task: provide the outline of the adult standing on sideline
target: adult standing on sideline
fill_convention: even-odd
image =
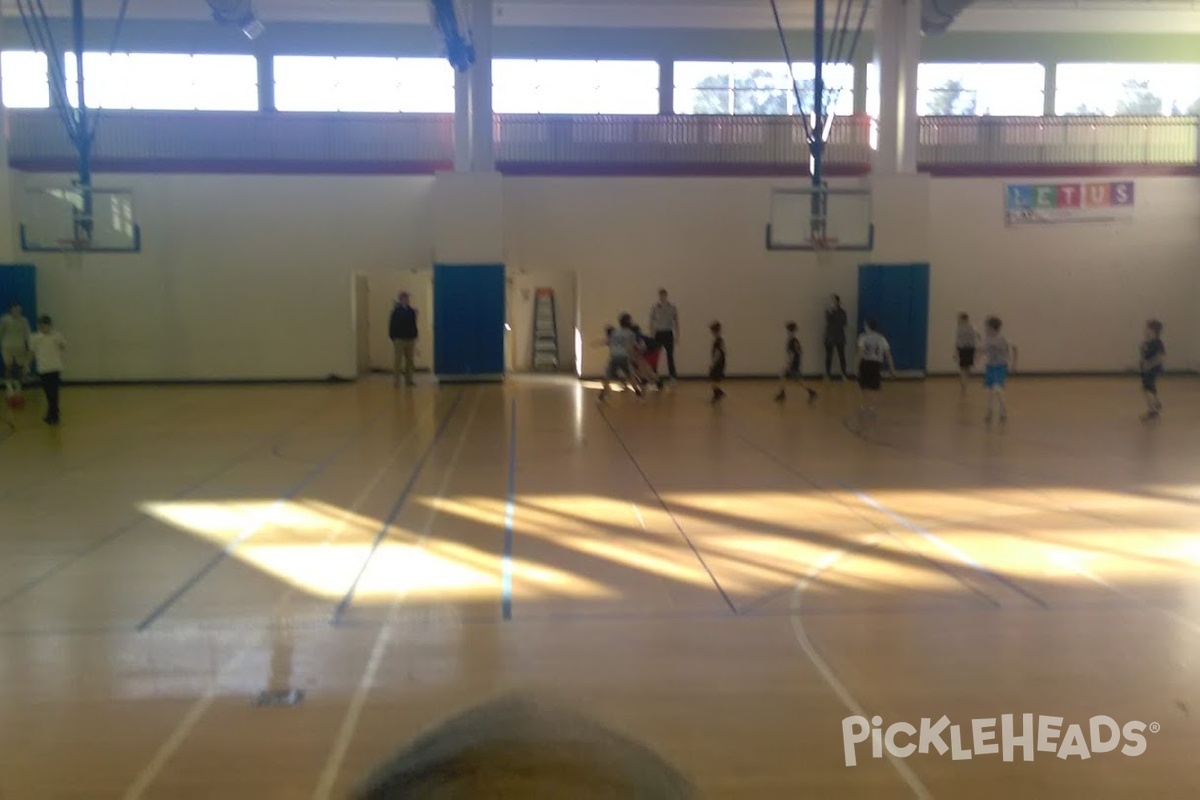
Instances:
[[[417,312],[410,304],[410,298],[408,292],[401,292],[391,314],[389,325],[389,336],[393,343],[394,351],[394,376],[393,385],[398,388],[401,374],[403,372],[407,386],[413,386],[415,344],[418,337]]]
[[[832,377],[832,364],[834,351],[838,356],[842,379],[846,378],[846,329],[848,322],[847,314],[841,305],[840,296],[834,293],[831,299],[831,305],[825,309],[825,330],[824,335],[825,357],[825,375],[827,379]]]
[[[669,377],[673,380],[677,380],[675,358],[675,347],[679,340],[679,317],[677,307],[669,301],[667,289],[659,289],[659,302],[652,307],[650,315],[650,327],[654,339],[666,353]]]

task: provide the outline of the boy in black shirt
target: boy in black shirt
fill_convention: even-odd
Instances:
[[[809,386],[803,382],[801,369],[802,353],[802,347],[796,334],[797,326],[796,322],[788,322],[786,326],[788,337],[785,348],[787,354],[784,368],[781,379],[781,385],[775,399],[778,403],[786,400],[786,382],[791,381],[796,382],[807,391],[810,404],[817,399],[817,392]]]
[[[1151,420],[1159,417],[1162,407],[1157,391],[1157,382],[1164,369],[1165,347],[1161,337],[1163,326],[1160,321],[1153,319],[1147,322],[1144,340],[1140,348],[1140,365],[1142,385],[1148,408],[1142,419]]]
[[[713,336],[709,377],[712,384],[712,403],[716,404],[727,395],[720,386],[725,376],[726,362],[725,344],[722,335],[722,325],[718,322],[714,322],[709,326]]]

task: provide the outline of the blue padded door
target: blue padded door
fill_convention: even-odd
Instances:
[[[929,265],[925,263],[911,264],[866,264],[860,266],[858,285],[858,329],[861,333],[865,319],[874,318],[879,322],[880,330],[890,342],[897,371],[927,371],[927,357],[929,297]]]
[[[452,380],[498,380],[503,377],[505,360],[506,285],[504,265],[478,265],[464,266],[434,265],[434,373],[440,378]]]

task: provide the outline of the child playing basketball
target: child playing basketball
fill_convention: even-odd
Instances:
[[[959,314],[955,337],[955,344],[957,361],[960,373],[960,384],[962,396],[966,396],[968,383],[976,357],[976,353],[980,340],[980,335],[978,331],[970,321],[968,314],[964,312]]]
[[[632,320],[629,314],[623,314],[619,320],[619,326],[606,328],[607,337],[605,343],[609,350],[609,361],[599,397],[600,402],[604,400],[607,394],[610,382],[615,381],[621,376],[623,385],[630,386],[639,397],[642,393],[633,370],[633,361],[636,345],[636,335],[632,329]]]
[[[860,413],[870,417],[875,414],[873,396],[882,390],[882,366],[887,365],[892,376],[895,377],[895,368],[889,342],[878,330],[878,322],[869,318],[865,323],[865,329],[858,341],[858,380],[861,393],[861,404]]]
[[[6,395],[15,395],[20,393],[23,376],[29,360],[29,342],[31,331],[29,323],[22,313],[22,308],[19,302],[15,300],[10,303],[8,313],[0,318],[0,359],[3,365]]]
[[[796,322],[787,322],[786,327],[788,335],[785,347],[786,359],[781,379],[781,384],[775,399],[778,403],[786,400],[786,385],[788,381],[797,382],[808,394],[808,399],[810,403],[815,401],[818,393],[803,381],[801,369],[802,355],[802,347],[796,334],[797,326]]]
[[[1008,374],[1016,369],[1017,348],[1009,342],[1002,330],[1002,322],[997,316],[989,316],[986,321],[986,331],[983,338],[983,347],[985,362],[985,386],[988,390],[988,409],[985,419],[989,423],[993,420],[994,407],[998,404],[1000,421],[1007,421],[1007,409],[1005,399],[1005,390]]]
[[[1142,416],[1142,420],[1153,420],[1159,417],[1163,406],[1158,396],[1157,382],[1164,369],[1165,347],[1161,338],[1163,326],[1159,320],[1151,319],[1146,324],[1144,340],[1140,348],[1140,366],[1142,386],[1148,408],[1147,412]]]
[[[653,382],[660,391],[663,387],[663,380],[657,373],[657,366],[662,346],[656,339],[646,336],[636,324],[631,327],[637,338],[637,344],[633,366],[636,373],[643,386]]]
[[[720,384],[724,380],[726,368],[726,356],[725,345],[722,333],[722,325],[718,322],[713,322],[710,327],[713,337],[709,375],[712,386],[712,403],[715,404],[722,400],[726,395]]]
[[[66,348],[65,338],[54,329],[51,317],[44,315],[39,318],[39,331],[30,336],[30,348],[35,358],[47,404],[47,413],[44,421],[51,426],[60,424],[59,396],[63,366],[63,354]]]

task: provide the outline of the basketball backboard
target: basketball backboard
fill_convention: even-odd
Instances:
[[[873,249],[874,231],[870,188],[799,187],[795,188],[776,188],[772,190],[766,240],[768,250],[796,250],[807,251],[820,250],[869,251]]]
[[[28,252],[60,252],[75,251],[121,253],[139,252],[141,244],[133,192],[126,189],[96,188],[86,190],[77,185],[26,187],[22,197],[20,224],[20,241],[22,250]],[[87,211],[89,207],[87,192],[90,192],[90,217]]]

